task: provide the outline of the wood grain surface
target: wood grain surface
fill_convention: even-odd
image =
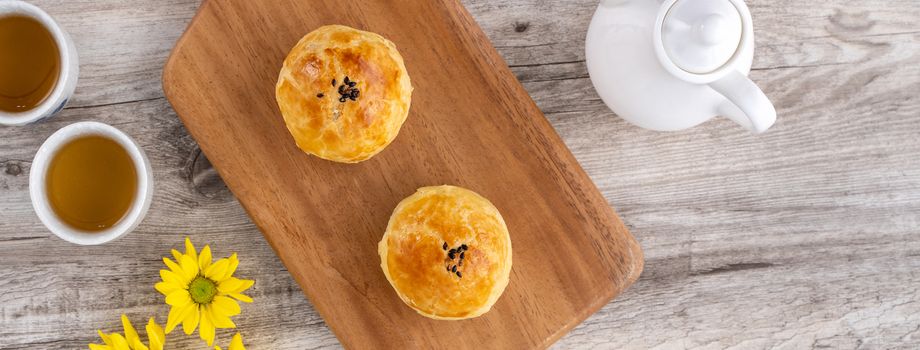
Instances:
[[[465,5],[598,187],[640,242],[647,258],[644,273],[637,283],[555,344],[557,349],[917,349],[920,345],[920,162],[920,2],[913,0],[824,1],[748,0],[755,23],[756,49],[752,77],[776,103],[780,119],[767,134],[751,137],[726,120],[714,120],[682,133],[655,133],[630,126],[606,109],[592,89],[583,60],[583,39],[597,1],[464,0]],[[0,349],[75,349],[97,339],[94,330],[119,331],[118,313],[126,312],[134,321],[167,311],[153,287],[162,257],[188,233],[198,242],[211,242],[217,257],[240,252],[239,275],[259,281],[252,289],[257,302],[245,305],[236,320],[250,349],[322,349],[341,346],[204,157],[164,99],[159,78],[166,57],[199,5],[199,0],[119,0],[89,1],[35,0],[69,30],[81,54],[81,80],[71,105],[61,115],[34,126],[0,129]],[[30,208],[27,186],[30,162],[42,141],[60,127],[87,119],[114,124],[138,139],[154,165],[157,189],[150,214],[136,232],[104,247],[76,247],[49,235]],[[206,349],[198,338],[171,335],[169,342],[177,349]],[[218,332],[219,340],[227,341],[230,332]]]
[[[163,83],[165,94],[181,120],[329,326],[348,349],[403,349],[407,348],[504,349],[545,348],[637,280],[642,269],[641,249],[462,5],[456,0],[345,1],[335,0],[310,2],[225,0],[204,2],[165,65]],[[413,83],[412,108],[398,138],[379,155],[358,164],[339,164],[306,154],[295,145],[276,104],[275,88],[281,63],[292,47],[307,33],[331,22],[376,32],[394,42],[402,54]],[[514,256],[510,283],[491,311],[480,317],[454,322],[426,319],[404,305],[382,273],[376,247],[398,202],[421,187],[444,184],[468,188],[489,199],[500,210],[511,234]]]

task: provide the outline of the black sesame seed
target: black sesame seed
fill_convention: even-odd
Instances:
[[[462,273],[460,271],[456,271],[456,275],[460,278],[462,278]]]
[[[448,251],[451,253],[455,253],[458,251],[454,248],[453,248]]]
[[[459,257],[461,260],[464,259],[465,255],[465,252],[461,252],[459,256]]]
[[[353,82],[349,82],[348,85],[350,87],[355,87],[357,83],[352,81]]]
[[[466,250],[468,249],[468,246],[466,244],[462,244],[461,247],[461,249]]]
[[[447,250],[448,246],[446,242],[444,244],[443,242],[442,248],[443,250]]]
[[[450,251],[448,254],[449,259],[454,259],[455,257],[455,253],[454,251]]]
[[[344,84],[348,85],[350,82],[350,80],[348,76],[345,76],[344,80]]]
[[[340,87],[339,85],[338,92],[341,94],[345,94],[345,85],[341,85]]]
[[[449,273],[451,269],[451,266],[446,266],[446,269]]]
[[[339,100],[339,102],[343,102],[342,103],[346,102],[346,98],[345,97],[341,97]]]
[[[451,270],[453,272],[457,272],[457,267],[458,266],[454,265]]]
[[[336,81],[337,83],[336,79],[333,79],[331,83],[332,86],[336,86]]]
[[[323,93],[319,93],[315,96],[318,98],[320,98],[324,97],[324,94]]]

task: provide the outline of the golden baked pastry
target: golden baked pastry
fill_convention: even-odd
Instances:
[[[496,208],[486,199],[472,191],[454,186],[422,187],[398,204],[390,218],[386,231],[378,247],[383,272],[402,300],[420,314],[434,319],[453,320],[477,317],[488,311],[501,295],[508,283],[512,262],[511,241],[505,222]]]
[[[290,52],[284,62],[276,86],[276,98],[287,127],[299,148],[306,152],[331,161],[353,163],[367,160],[381,151],[395,138],[407,117],[410,106],[412,87],[402,58],[393,43],[377,34],[339,25],[330,25],[321,27],[305,35]]]

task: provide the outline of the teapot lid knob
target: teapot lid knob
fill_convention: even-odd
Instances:
[[[705,74],[715,71],[731,60],[740,45],[742,36],[742,17],[737,8],[728,0],[676,0],[668,10],[663,20],[661,37],[665,52],[670,60],[681,69],[694,74]]]

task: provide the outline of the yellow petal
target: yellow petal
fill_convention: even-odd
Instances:
[[[218,285],[218,290],[222,293],[227,294],[231,293],[236,292],[237,289],[243,285],[243,281],[236,278],[232,277],[222,281]]]
[[[197,262],[198,258],[197,252],[196,251],[192,243],[188,237],[186,237],[185,240],[185,247],[186,251],[185,254]]]
[[[168,258],[164,257],[163,260],[164,262],[171,271],[180,275],[181,276],[183,276],[181,267],[175,262],[174,262]],[[177,259],[177,261],[181,261],[179,260]]]
[[[212,322],[216,328],[236,328],[236,326],[229,317],[231,316],[239,314],[239,307],[235,300],[222,296],[217,296],[209,307],[210,315],[209,315]]]
[[[90,350],[110,350],[110,347],[107,345],[102,345],[96,344],[90,343],[92,344],[88,344]]]
[[[165,335],[162,327],[155,323],[155,319],[151,317],[146,327],[150,350],[163,350],[165,343]]]
[[[112,341],[112,347],[116,350],[130,350],[128,343],[125,338],[121,335],[117,333],[112,333],[110,337]]]
[[[222,281],[227,279],[231,277],[239,265],[239,261],[236,253],[233,253],[229,259],[229,264],[226,270],[223,275],[216,276],[216,281]]]
[[[199,267],[202,272],[211,264],[212,258],[210,246],[206,245],[202,250],[198,258]]]
[[[228,316],[233,316],[238,315],[241,311],[239,304],[234,300],[225,296],[215,296],[213,300],[211,305],[214,310],[219,312]]]
[[[217,306],[218,305],[213,303],[209,306],[210,316],[209,314],[210,319],[216,328],[220,328],[224,329],[229,328],[236,328],[235,324],[230,318],[231,315],[224,310]]]
[[[179,263],[182,269],[181,273],[183,277],[190,281],[194,279],[198,275],[199,271],[197,260],[192,258],[187,255],[183,255]]]
[[[183,288],[187,286],[190,281],[184,280],[181,274],[168,270],[160,270],[160,277],[163,282],[171,283]]]
[[[209,278],[216,281],[221,282],[214,277],[216,276],[222,276],[226,270],[229,264],[229,260],[226,258],[219,260],[210,266],[204,271],[204,275]]]
[[[241,293],[249,288],[253,286],[255,281],[251,280],[240,280],[242,281],[242,285],[238,286],[239,287],[231,292],[233,293]]]
[[[232,338],[232,339],[229,345],[228,350],[245,350],[245,348],[243,344],[241,335],[238,331]]]
[[[174,306],[182,306],[187,304],[192,303],[192,301],[188,291],[184,289],[180,289],[174,291],[166,296],[165,302],[169,305]]]
[[[122,314],[121,317],[122,324],[125,332],[125,337],[128,344],[133,344],[137,340],[139,340],[138,334],[133,326],[130,321],[125,314]]]
[[[211,311],[211,315],[209,316],[216,329],[229,329],[236,328],[236,326],[229,316],[216,312],[212,306]]]
[[[215,328],[209,317],[210,312],[207,305],[201,305],[200,308],[201,319],[199,329],[199,334],[201,339],[205,340],[208,346],[212,346],[215,334]]]
[[[159,292],[164,295],[168,295],[172,292],[181,288],[172,283],[164,282],[159,282],[155,284],[155,289]]]
[[[134,350],[149,350],[149,348],[145,345],[138,339],[134,339],[130,344],[131,349]]]
[[[248,303],[252,303],[253,301],[254,300],[250,297],[239,293],[232,293],[227,295],[240,301]]]
[[[248,289],[256,282],[252,280],[242,280],[235,277],[231,277],[224,280],[217,284],[217,289],[220,293],[224,295],[229,295],[238,294]],[[251,302],[252,300],[248,301]]]
[[[167,334],[171,332],[175,327],[187,317],[188,313],[193,311],[193,310],[197,311],[197,304],[191,303],[185,305],[177,307],[172,307],[169,313],[165,333]]]
[[[176,261],[180,261],[180,260],[182,253],[175,249],[171,249],[171,253],[175,260]]]
[[[199,309],[197,304],[192,304],[191,312],[189,313],[183,321],[183,331],[188,335],[192,334],[197,326],[199,325],[200,315]]]
[[[112,344],[111,340],[109,336],[101,332],[101,330],[97,330],[97,332],[102,340],[103,340],[104,344],[108,346],[111,346]]]

